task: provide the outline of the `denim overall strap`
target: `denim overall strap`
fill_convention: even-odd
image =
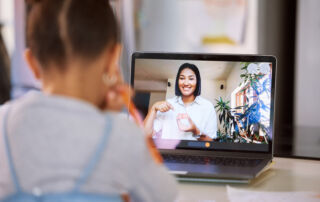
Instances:
[[[21,192],[22,190],[21,186],[20,186],[19,182],[15,169],[13,161],[12,153],[11,152],[9,142],[7,130],[8,120],[8,115],[10,111],[11,107],[10,104],[9,104],[5,112],[2,123],[2,129],[4,140],[6,150],[8,159],[9,166],[10,172],[13,182],[15,188],[17,192]]]
[[[107,114],[106,117],[106,122],[104,131],[100,141],[93,155],[90,159],[88,164],[85,167],[79,179],[77,180],[74,188],[73,191],[76,192],[80,191],[81,186],[86,183],[87,180],[90,176],[95,168],[95,167],[101,158],[104,150],[105,150],[105,146],[106,146],[109,135],[112,129],[112,124],[113,120],[112,120],[110,115]]]

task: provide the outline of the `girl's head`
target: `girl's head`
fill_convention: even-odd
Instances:
[[[59,91],[75,91],[73,92],[62,92],[62,94],[81,94],[80,89],[91,93],[95,100],[95,104],[99,104],[107,89],[103,84],[102,74],[106,74],[110,76],[119,74],[117,64],[120,52],[119,35],[117,23],[111,7],[108,0],[39,0],[31,3],[31,10],[28,16],[27,31],[27,43],[28,49],[25,54],[27,62],[37,78],[42,80],[44,90],[55,91],[59,94]]]
[[[195,97],[200,95],[201,93],[201,79],[199,71],[196,65],[188,63],[183,63],[180,67],[176,76],[175,93],[176,96],[183,96],[187,97],[189,96],[193,96]]]
[[[67,68],[67,64],[72,58],[77,57],[89,60],[96,59],[106,48],[115,46],[119,39],[118,29],[115,17],[107,0],[46,0],[41,0],[32,3],[30,12],[28,17],[27,32],[27,42],[30,49],[39,62],[42,68],[50,68],[51,64],[58,65],[61,70]]]

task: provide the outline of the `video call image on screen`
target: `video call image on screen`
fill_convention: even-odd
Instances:
[[[154,139],[169,140],[210,141],[224,143],[240,143],[269,144],[272,139],[272,132],[270,124],[271,91],[272,63],[254,62],[234,62],[191,60],[145,59],[137,58],[135,62],[134,76],[135,102],[144,119],[149,116],[153,131],[152,134]],[[152,116],[152,109],[155,113]]]

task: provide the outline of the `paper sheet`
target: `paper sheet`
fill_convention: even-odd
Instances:
[[[177,198],[175,202],[217,202],[214,200],[204,200],[190,199],[184,199],[180,197],[178,199]]]
[[[294,202],[320,202],[320,193],[312,192],[272,192],[256,191],[248,190],[233,188],[229,186],[227,186],[227,192],[228,198],[230,202],[258,202],[256,201],[263,202],[289,202],[287,201]]]

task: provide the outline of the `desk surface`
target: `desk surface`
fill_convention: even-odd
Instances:
[[[274,163],[271,168],[263,173],[249,184],[229,184],[229,186],[236,188],[257,191],[270,191],[274,192],[309,191],[320,192],[320,161],[299,159],[279,158],[274,158]],[[179,182],[179,201],[188,202],[214,201],[218,202],[223,201],[228,201],[226,189],[227,184],[217,183],[195,183]]]

